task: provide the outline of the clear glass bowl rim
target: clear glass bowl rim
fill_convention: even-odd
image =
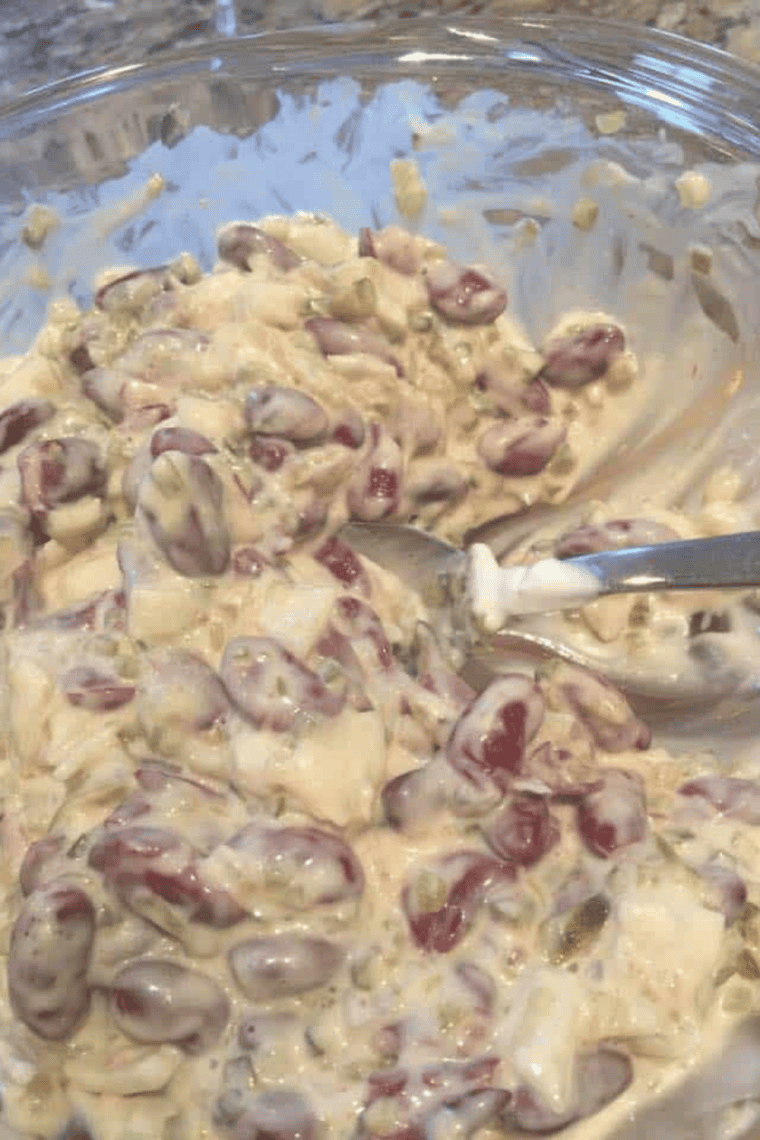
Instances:
[[[651,110],[681,107],[693,129],[749,154],[760,154],[760,68],[718,48],[669,32],[619,21],[537,14],[532,16],[483,19],[428,16],[379,22],[328,24],[223,38],[164,52],[149,61],[100,67],[38,87],[0,104],[0,139],[9,139],[43,121],[117,92],[174,79],[189,72],[209,72],[249,79],[275,78],[281,81],[335,75],[373,73],[390,79],[402,75],[424,78],[444,69],[447,75],[478,76],[478,87],[487,83],[487,75],[511,69],[570,84],[580,82]]]

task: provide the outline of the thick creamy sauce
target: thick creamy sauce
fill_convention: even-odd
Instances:
[[[639,404],[643,383],[621,327],[604,313],[569,314],[540,348],[529,343],[488,272],[450,264],[441,248],[392,228],[355,239],[322,220],[298,216],[225,229],[217,269],[204,278],[190,258],[136,275],[109,274],[88,313],[60,301],[27,357],[4,362],[0,384],[0,601],[2,605],[2,747],[0,1053],[3,1124],[34,1140],[482,1140],[556,1130],[596,1137],[672,1081],[741,1014],[756,1007],[760,959],[760,789],[750,768],[717,775],[710,755],[672,756],[657,746],[617,689],[572,665],[506,675],[478,696],[456,676],[415,593],[333,537],[346,519],[407,518],[456,542],[472,525],[535,502],[561,502]],[[672,611],[688,641],[688,611],[659,601],[623,599],[624,614],[604,617],[601,598],[566,620],[626,649],[632,628],[657,644]],[[591,547],[669,534],[663,523],[585,528]],[[516,561],[566,557],[577,537],[517,552]],[[560,561],[554,588],[568,583]]]

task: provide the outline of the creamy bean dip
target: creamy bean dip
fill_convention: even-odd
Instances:
[[[482,1140],[564,1130],[564,1136],[600,1136],[679,1073],[756,1000],[760,966],[760,786],[750,771],[717,771],[710,755],[675,756],[652,744],[648,728],[604,677],[565,664],[504,676],[478,695],[456,674],[419,597],[336,536],[345,520],[406,519],[458,543],[473,525],[533,504],[561,502],[637,401],[637,363],[626,332],[609,313],[571,313],[536,347],[508,311],[506,292],[487,269],[452,264],[442,247],[393,227],[352,237],[322,218],[300,216],[227,226],[219,235],[219,265],[206,276],[188,255],[165,267],[108,273],[87,313],[58,301],[29,354],[0,365],[0,602],[2,609],[0,1084],[4,1125],[27,1140]],[[662,519],[599,520],[519,551],[516,562],[710,530],[706,516],[679,527]],[[658,599],[592,602],[564,620],[604,643],[657,636]],[[682,643],[720,628],[722,610],[693,603],[702,616],[678,610]]]

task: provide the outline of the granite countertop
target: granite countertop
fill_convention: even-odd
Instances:
[[[324,21],[410,16],[431,13],[504,16],[540,12],[615,18],[674,31],[727,49],[742,57],[760,64],[760,0],[386,0],[382,4],[375,0],[35,0],[34,5],[5,4],[0,11],[0,96],[7,97],[93,66],[142,60],[166,48],[236,33],[247,33]]]

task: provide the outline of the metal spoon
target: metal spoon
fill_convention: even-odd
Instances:
[[[555,559],[536,564],[535,588],[518,602],[521,614],[577,607],[595,597],[634,592],[652,592],[709,588],[747,588],[760,586],[760,532],[747,532],[730,535],[600,552],[564,560],[567,565],[587,576],[593,587],[584,595],[570,592],[566,598],[559,598],[555,589],[542,595],[540,567],[558,566]],[[747,672],[706,659],[687,670],[660,675],[626,662],[594,657],[539,630],[527,628],[522,618],[485,637],[473,629],[473,622],[463,622],[469,637],[466,679],[480,687],[519,658],[559,658],[602,672],[629,694],[669,706],[713,702],[731,694],[747,679]],[[393,573],[418,592],[432,609],[450,609],[458,592],[450,587],[459,582],[459,595],[472,570],[474,546],[465,552],[414,527],[393,523],[349,524],[343,528],[342,536],[357,551]],[[496,572],[514,575],[514,569]]]

